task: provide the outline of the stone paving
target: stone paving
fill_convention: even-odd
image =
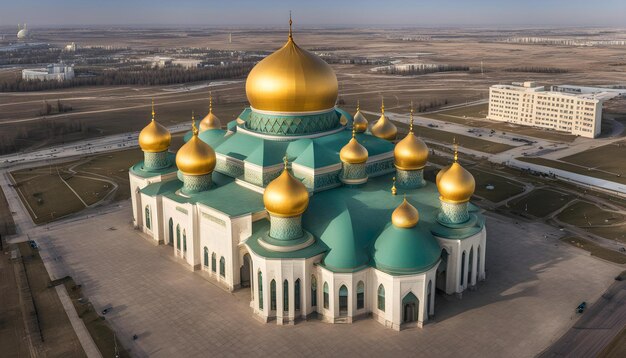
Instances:
[[[36,238],[53,278],[71,274],[98,310],[111,306],[112,310],[106,317],[123,343],[136,356],[173,357],[218,356],[376,356],[385,355],[491,357],[527,357],[536,355],[558,339],[577,320],[573,309],[583,300],[593,304],[621,270],[619,266],[590,257],[583,251],[558,242],[559,231],[540,223],[516,223],[510,219],[488,214],[487,279],[476,291],[465,293],[462,298],[438,295],[436,299],[436,318],[424,327],[397,332],[385,328],[373,320],[367,319],[344,325],[332,325],[313,320],[286,327],[261,323],[254,318],[249,307],[249,291],[227,292],[174,261],[169,247],[155,246],[132,229],[130,206],[126,203],[116,210],[96,217],[74,219],[52,226],[49,231],[38,231]],[[131,338],[133,334],[140,336],[135,342]]]

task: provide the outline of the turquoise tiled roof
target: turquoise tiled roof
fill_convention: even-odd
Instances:
[[[425,271],[431,268],[440,260],[441,249],[437,241],[432,234],[418,223],[417,227],[409,228],[400,228],[396,227],[392,224],[387,224],[386,228],[376,240],[373,253],[374,264],[379,270],[398,275],[416,273]]]
[[[134,165],[130,168],[130,172],[140,177],[145,178],[149,178],[171,173],[177,171],[177,168],[175,164],[175,160],[176,154],[169,152],[167,154],[167,159],[171,165],[165,168],[157,169],[153,169],[147,170],[149,169],[144,168],[144,161],[141,161]]]

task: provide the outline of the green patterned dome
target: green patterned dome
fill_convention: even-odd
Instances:
[[[342,114],[334,109],[326,112],[311,114],[301,113],[303,114],[274,114],[259,112],[252,109],[246,122],[246,128],[261,133],[273,135],[291,136],[304,135],[328,131],[339,127]]]
[[[369,261],[368,255],[362,244],[358,243],[352,227],[352,221],[349,210],[345,209],[335,218],[330,222],[324,231],[321,236],[321,240],[328,246],[330,250],[324,259],[324,265],[335,272],[348,271],[354,271],[366,266]]]
[[[426,271],[436,264],[440,257],[441,249],[438,243],[432,234],[426,230],[422,229],[419,224],[412,228],[400,228],[396,227],[390,223],[379,236],[376,241],[374,247],[374,260],[376,268],[387,273],[401,275],[418,273]]]

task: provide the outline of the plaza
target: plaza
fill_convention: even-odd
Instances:
[[[52,279],[71,274],[98,311],[112,306],[106,317],[127,349],[135,356],[169,357],[174,355],[189,357],[216,354],[227,356],[304,356],[351,355],[374,356],[398,354],[423,356],[460,355],[471,357],[526,357],[536,355],[558,339],[577,319],[573,309],[583,300],[592,306],[621,270],[620,266],[596,259],[582,251],[559,242],[560,231],[540,223],[514,222],[510,219],[487,213],[489,254],[486,258],[486,281],[478,284],[475,291],[465,291],[461,297],[437,294],[436,316],[420,329],[409,329],[398,332],[386,329],[371,319],[356,320],[353,324],[329,325],[313,318],[287,326],[268,325],[260,322],[250,314],[250,289],[240,289],[231,293],[201,272],[192,272],[179,263],[168,246],[155,246],[146,235],[132,228],[130,202],[126,201],[119,206],[106,207],[102,212],[60,221],[47,230],[41,227],[31,235],[38,243]]]

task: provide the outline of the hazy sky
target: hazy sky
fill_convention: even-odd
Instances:
[[[195,25],[218,26],[230,25],[267,26],[283,25],[287,20],[289,10],[293,11],[295,26],[374,26],[378,25],[393,26],[461,26],[465,25],[480,26],[615,26],[626,27],[626,0],[429,0],[361,0],[357,1],[327,0],[288,1],[272,0],[166,0],[0,0],[0,26],[11,26],[23,21],[33,26],[42,25]]]

